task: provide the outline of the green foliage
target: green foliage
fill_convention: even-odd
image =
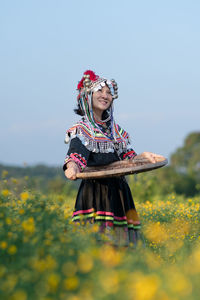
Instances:
[[[176,152],[171,156],[171,164],[174,169],[181,173],[183,173],[188,174],[193,176],[197,179],[200,179],[200,132],[193,132],[186,137],[183,147],[178,148]]]
[[[184,195],[187,197],[192,197],[200,194],[200,186],[199,182],[200,178],[200,132],[195,132],[188,135],[185,140],[183,147],[177,149],[175,153],[171,155],[170,162],[170,166],[167,166],[161,169],[128,177],[128,179],[133,195],[136,195],[137,199],[144,202],[151,199],[156,195],[160,195],[162,196],[173,192],[180,195]]]
[[[187,197],[194,196],[198,192],[196,188],[196,180],[191,176],[192,175],[179,173],[171,166],[158,170],[154,173],[154,176],[156,176],[157,180],[158,189],[162,195],[169,193],[174,192],[178,194],[182,194],[186,196]]]
[[[162,196],[166,195],[170,193],[175,193],[179,195],[184,195],[187,197],[192,197],[199,194],[198,186],[193,176],[176,172],[175,169],[169,166],[162,169],[157,170],[136,175],[129,176],[128,179],[131,191],[135,198],[143,202],[147,201],[151,201],[156,195]]]
[[[132,194],[136,200],[144,202],[149,201],[153,198],[154,195],[158,193],[157,179],[155,176],[151,176],[151,175],[147,173],[142,173],[144,174],[132,175],[128,177],[128,181]]]
[[[71,181],[67,180],[65,176],[61,167],[49,167],[44,165],[40,165],[29,167],[16,167],[6,166],[0,165],[0,174],[6,178],[8,189],[12,184],[14,179],[16,183],[15,187],[16,185],[15,191],[23,189],[21,188],[32,190],[39,191],[46,194],[57,193],[59,194],[66,193],[70,196],[73,196],[77,190],[80,181]]]

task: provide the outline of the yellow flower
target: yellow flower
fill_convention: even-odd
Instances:
[[[19,208],[19,214],[22,215],[26,212],[25,211],[22,207],[20,210]]]
[[[44,242],[45,245],[50,246],[52,243],[53,242],[49,239],[46,239]]]
[[[7,276],[5,281],[2,283],[1,288],[4,291],[8,292],[12,292],[12,291],[16,285],[18,280],[17,276],[13,274],[11,274]]]
[[[34,219],[35,218],[32,217],[28,218],[29,219],[23,221],[22,224],[21,223],[23,229],[26,233],[31,234],[35,232],[35,228]]]
[[[121,257],[122,253],[119,253],[121,252],[115,250],[112,246],[104,245],[101,250],[100,257],[101,261],[107,266],[114,266],[118,265],[121,261]]]
[[[169,268],[169,272],[167,272],[167,284],[171,291],[177,296],[184,296],[189,295],[192,291],[192,285],[188,278],[175,267],[170,269]]]
[[[5,178],[8,174],[8,171],[7,170],[3,170],[1,176],[3,177],[1,178]]]
[[[29,193],[28,192],[24,192],[20,194],[20,196],[21,200],[26,201],[29,197]]]
[[[200,273],[200,246],[196,248],[193,252],[190,258],[189,257],[188,266],[189,272],[192,274],[196,274]]]
[[[99,258],[101,250],[99,249],[101,248],[94,247],[90,249],[90,251],[91,255],[95,258]]]
[[[163,243],[167,241],[170,238],[168,234],[164,225],[159,222],[155,223],[150,223],[146,229],[144,229],[144,232],[148,239],[152,242],[159,243]]]
[[[11,179],[12,183],[17,184],[18,182],[18,180],[14,178]]]
[[[134,299],[141,300],[149,300],[157,298],[155,296],[158,290],[158,288],[160,284],[160,280],[157,275],[154,274],[150,275],[145,275],[139,272],[137,272],[132,275],[131,275],[129,279],[130,279],[132,283],[130,286],[129,291],[134,298]]]
[[[5,190],[2,190],[1,194],[5,197],[7,197],[10,193],[8,189],[3,189]]]
[[[10,230],[7,234],[9,238],[13,236],[13,232],[10,232]]]
[[[0,246],[2,249],[6,249],[7,247],[7,242],[6,241],[2,241],[0,244]]]
[[[86,281],[84,285],[82,287],[79,293],[79,297],[81,297],[75,300],[79,300],[84,299],[91,300],[95,300],[92,295],[91,292],[92,294],[92,284],[90,282]]]
[[[59,239],[61,243],[71,242],[70,241],[72,240],[68,237],[64,236],[60,236]]]
[[[64,275],[69,276],[74,276],[76,274],[77,270],[77,265],[75,263],[71,262],[66,262],[62,267],[62,271]]]
[[[75,276],[71,277],[70,277],[66,279],[65,279],[63,283],[64,283],[64,286],[66,290],[74,290],[78,287],[79,283],[79,281],[77,277]]]
[[[32,267],[39,272],[44,272],[46,269],[46,261],[43,259],[38,260],[36,259],[32,259],[31,264]]]
[[[10,255],[14,255],[17,251],[17,247],[15,245],[11,245],[10,247],[9,245],[8,252]]]
[[[59,275],[55,273],[51,273],[48,277],[47,281],[49,290],[51,291],[49,292],[55,292],[57,289],[60,279]]]
[[[146,252],[145,254],[145,258],[144,256],[146,262],[152,269],[156,269],[159,268],[162,262],[162,261],[159,256],[154,253],[149,251],[150,252]]]
[[[23,300],[27,300],[27,295],[25,291],[20,289],[20,290],[15,291],[13,295],[12,295],[10,299],[13,300],[20,300],[18,299]]]
[[[87,273],[90,272],[93,267],[93,261],[92,256],[87,253],[82,253],[79,255],[78,262],[78,266],[79,270],[83,273]]]
[[[52,270],[56,268],[57,267],[57,263],[54,258],[50,255],[46,255],[48,256],[44,259],[38,259],[40,260],[35,259],[32,259],[31,264],[32,267],[39,272],[44,272],[46,270]],[[42,253],[41,253],[42,255],[44,254]]]
[[[7,225],[11,225],[12,223],[12,221],[8,216],[5,220],[5,221]]]
[[[174,253],[184,245],[184,244],[182,240],[171,240],[173,241],[168,241],[168,244],[167,245],[169,254],[173,255],[172,254]]]
[[[106,292],[110,294],[114,294],[118,291],[119,285],[119,276],[117,272],[115,271],[110,271],[105,273],[103,272],[101,273],[99,277],[100,283],[102,287]]]
[[[93,232],[97,233],[99,230],[99,225],[98,224],[94,224],[92,228],[92,232]]]
[[[51,270],[55,269],[57,267],[57,263],[54,258],[50,255],[47,255],[46,260],[45,258],[46,264],[46,269]]]
[[[60,196],[59,195],[57,199],[59,202],[63,202],[64,201],[64,197],[61,195]]]

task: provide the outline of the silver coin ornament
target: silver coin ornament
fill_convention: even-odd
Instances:
[[[118,87],[116,81],[113,79],[111,79],[112,85],[113,83],[114,94],[112,98],[114,99],[118,98]]]

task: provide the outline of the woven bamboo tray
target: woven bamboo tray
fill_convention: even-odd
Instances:
[[[112,163],[108,165],[91,167],[86,167],[83,172],[79,173],[76,174],[77,179],[92,179],[99,178],[114,177],[127,175],[145,172],[159,168],[163,167],[164,166],[168,163],[167,159],[163,157],[164,158],[159,158],[156,163],[150,163],[148,159],[138,159],[136,158],[132,160],[124,161],[119,161]]]

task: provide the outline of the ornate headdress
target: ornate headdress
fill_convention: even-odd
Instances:
[[[69,137],[73,137],[78,136],[83,143],[90,151],[106,153],[110,152],[114,152],[114,145],[118,144],[119,149],[118,150],[122,152],[126,147],[129,140],[127,134],[123,131],[119,129],[114,120],[113,113],[113,101],[110,106],[106,111],[105,117],[106,115],[106,119],[101,121],[105,123],[109,120],[110,137],[106,136],[98,122],[96,121],[93,113],[92,102],[92,98],[93,92],[96,92],[106,86],[110,89],[111,94],[113,100],[117,98],[118,98],[118,89],[117,84],[114,79],[109,80],[105,78],[101,78],[92,71],[88,70],[84,72],[82,79],[79,82],[77,86],[78,94],[77,99],[79,108],[83,111],[84,115],[84,119],[78,123],[80,127],[75,126],[69,129],[66,134],[65,141],[67,144],[69,141]],[[99,139],[99,132],[101,136]]]
[[[80,96],[86,93],[89,94],[92,92],[95,92],[99,90],[104,86],[107,85],[109,88],[111,92],[113,100],[119,97],[118,96],[117,90],[118,90],[117,84],[114,79],[109,80],[105,78],[102,78],[97,75],[92,71],[90,70],[86,70],[88,71],[85,71],[83,76],[81,80],[78,84],[77,89],[79,91],[78,100]]]
[[[117,94],[118,89],[117,84],[114,79],[109,80],[105,78],[102,78],[97,75],[92,71],[90,70],[86,70],[88,71],[85,71],[83,76],[81,80],[78,84],[77,86],[78,94],[77,100],[79,105],[81,109],[84,113],[86,119],[91,126],[91,128],[92,132],[94,127],[99,127],[95,120],[92,107],[92,93],[102,89],[106,84],[110,90],[112,97],[113,100],[117,98],[118,96],[118,92]],[[113,102],[110,107],[107,111],[108,116],[104,122],[111,120],[111,131],[113,134],[113,138],[115,137],[114,135],[113,126],[114,122],[113,115]]]

